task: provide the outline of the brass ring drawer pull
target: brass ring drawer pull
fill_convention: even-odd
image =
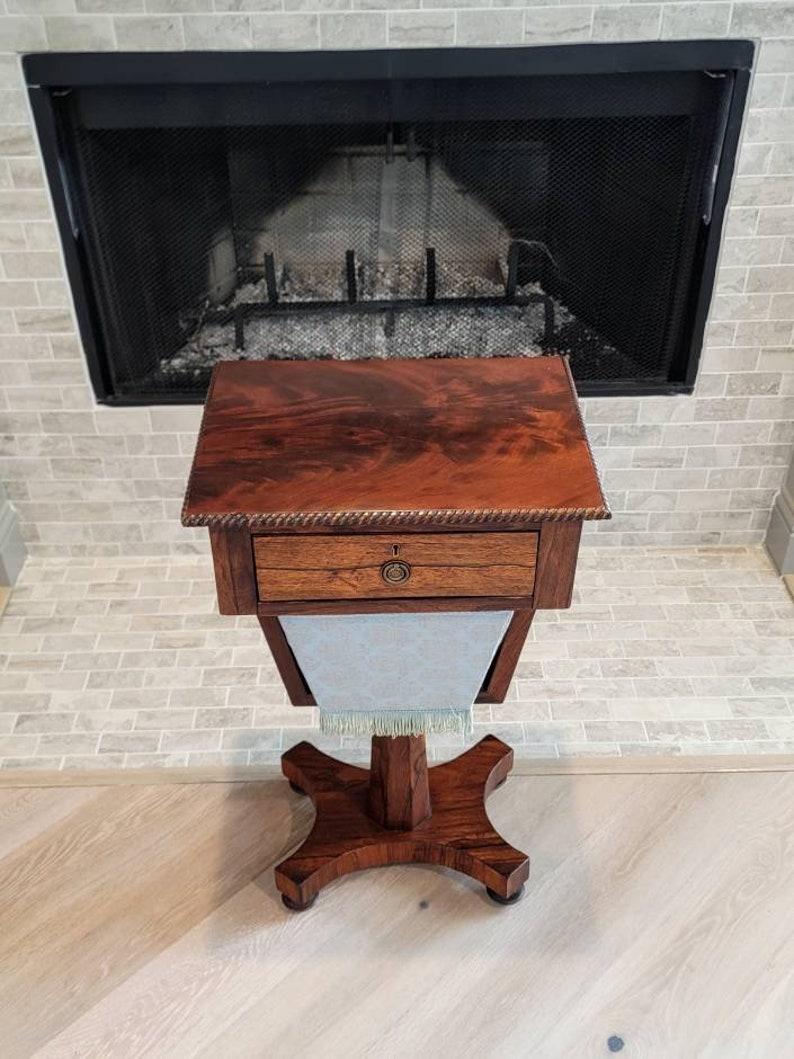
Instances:
[[[381,576],[384,581],[389,584],[402,584],[409,580],[411,573],[411,568],[409,564],[401,560],[392,560],[384,564],[381,568]]]

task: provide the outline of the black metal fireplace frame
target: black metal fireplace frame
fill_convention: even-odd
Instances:
[[[272,52],[91,53],[43,53],[24,56],[23,67],[48,179],[91,381],[98,401],[109,404],[198,403],[195,395],[115,395],[85,248],[69,192],[68,163],[58,137],[57,108],[59,90],[83,86],[237,84],[315,80],[343,81],[388,78],[431,78],[665,72],[698,69],[732,73],[732,84],[723,110],[707,219],[702,224],[686,315],[685,340],[676,352],[668,380],[659,383],[584,381],[578,386],[582,396],[618,396],[691,393],[695,383],[716,270],[721,234],[750,79],[755,44],[747,40],[706,40],[500,48],[420,49],[356,51]]]

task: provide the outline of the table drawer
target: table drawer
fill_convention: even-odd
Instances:
[[[531,596],[534,585],[538,534],[533,532],[507,532],[503,533],[454,533],[379,535],[326,535],[255,536],[253,542],[259,597],[261,601],[490,596]]]

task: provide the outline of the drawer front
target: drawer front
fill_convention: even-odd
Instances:
[[[259,598],[264,601],[490,596],[531,596],[535,580],[538,534],[531,532],[502,533],[443,533],[435,534],[254,537],[254,551]]]

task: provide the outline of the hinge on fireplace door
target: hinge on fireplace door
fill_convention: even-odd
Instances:
[[[60,154],[57,161],[63,195],[72,235],[75,240],[79,238],[80,234],[80,228],[78,223],[71,190],[68,170],[64,159]]]
[[[74,239],[79,239],[80,229],[77,219],[66,160],[63,153],[63,147],[59,136],[57,136],[57,165],[70,228]],[[51,94],[52,99],[59,102],[73,94],[73,89],[54,89]]]
[[[734,86],[734,78],[732,74],[705,70],[706,76],[723,81],[718,107],[715,134],[711,152],[708,160],[702,196],[702,220],[705,225],[710,225],[712,218],[717,179],[723,151]]]

